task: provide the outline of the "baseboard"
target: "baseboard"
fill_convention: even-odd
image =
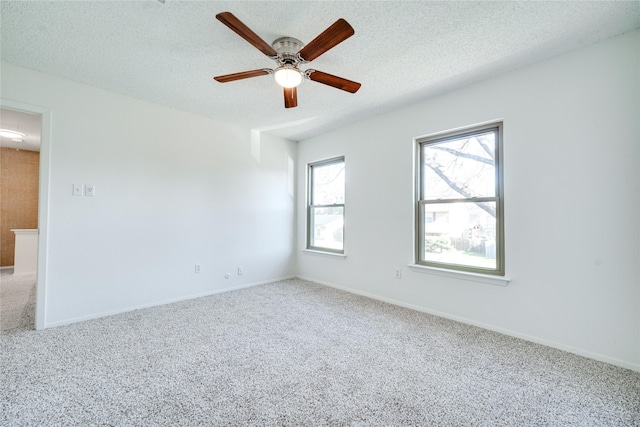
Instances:
[[[521,333],[511,330],[476,321],[466,318],[424,308],[419,306],[361,291],[303,276],[295,276],[299,279],[330,287],[354,294],[359,295],[380,301],[407,308],[448,319],[478,327],[528,341],[564,351],[584,357],[624,368],[634,371],[640,372],[640,364],[636,364],[613,358],[600,354],[565,345],[537,337]]]
[[[15,268],[13,267],[15,266],[2,266],[1,268],[0,266],[0,270],[11,269]]]
[[[228,287],[197,294],[193,294],[186,296],[159,301],[151,303],[127,307],[126,308],[77,317],[54,322],[45,322],[44,328],[52,328],[95,319],[106,317],[142,309],[154,307],[213,295],[252,287],[279,281],[284,280],[293,279],[297,277],[292,275],[246,284]]]

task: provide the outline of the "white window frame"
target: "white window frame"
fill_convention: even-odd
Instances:
[[[420,266],[438,269],[484,275],[505,276],[504,206],[503,161],[503,121],[498,121],[429,135],[415,139],[416,149],[415,240],[415,261],[416,267]],[[424,218],[425,206],[431,204],[480,202],[491,201],[496,203],[496,269],[491,269],[474,266],[431,261],[422,259],[425,243]],[[423,190],[422,186],[424,182],[423,177],[422,148],[431,144],[435,144],[479,133],[484,133],[488,130],[495,130],[497,139],[495,145],[495,197],[467,198],[427,200],[422,200]]]
[[[313,203],[313,168],[319,166],[325,166],[334,163],[345,163],[345,174],[346,172],[346,165],[345,156],[339,156],[307,164],[307,182],[306,235],[306,251],[312,251],[323,252],[333,254],[344,254],[345,240],[345,232],[346,216],[345,203],[339,204],[321,205],[317,205]],[[312,245],[311,233],[313,233],[311,216],[313,208],[320,208],[323,207],[342,207],[343,217],[343,233],[342,250]],[[345,183],[345,201],[346,203],[346,181]]]

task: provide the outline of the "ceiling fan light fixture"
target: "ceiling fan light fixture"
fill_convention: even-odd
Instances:
[[[307,64],[345,40],[355,34],[354,30],[348,22],[341,18],[306,45],[299,40],[288,36],[278,38],[270,45],[230,12],[217,13],[216,18],[231,30],[244,39],[277,64],[275,69],[257,69],[213,77],[217,82],[225,83],[269,74],[273,74],[277,84],[284,88],[284,108],[292,108],[297,106],[297,87],[305,79],[324,84],[351,93],[356,93],[362,84],[313,69],[299,70],[299,65]]]
[[[8,138],[16,139],[17,138],[24,138],[25,134],[20,132],[7,129],[0,129],[0,136]]]
[[[302,83],[303,79],[303,75],[301,71],[295,68],[288,66],[278,67],[274,72],[274,77],[277,83],[281,86],[285,88],[293,88],[298,86]]]

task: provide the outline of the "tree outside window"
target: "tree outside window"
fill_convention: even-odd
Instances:
[[[502,181],[501,146],[502,123],[418,139],[419,159],[418,174],[417,233],[417,263],[427,265],[459,270],[504,275],[504,255]]]
[[[313,163],[308,166],[308,181],[309,185],[307,213],[307,248],[317,250],[340,253],[344,253],[344,217],[345,183],[345,164],[344,157]]]

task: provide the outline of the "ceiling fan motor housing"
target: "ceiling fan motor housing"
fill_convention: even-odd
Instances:
[[[304,43],[297,39],[290,37],[281,37],[272,42],[272,47],[280,54],[294,54],[294,55],[298,52],[304,47]]]
[[[300,40],[290,37],[282,37],[275,40],[271,45],[278,54],[274,59],[279,66],[274,70],[274,75],[277,83],[286,88],[290,88],[298,86],[306,75],[298,69],[299,65],[304,62],[298,53],[304,45]]]
[[[290,37],[282,37],[275,40],[272,44],[272,48],[279,54],[274,58],[280,67],[297,68],[300,64],[306,62],[297,53],[305,46],[300,40]]]

